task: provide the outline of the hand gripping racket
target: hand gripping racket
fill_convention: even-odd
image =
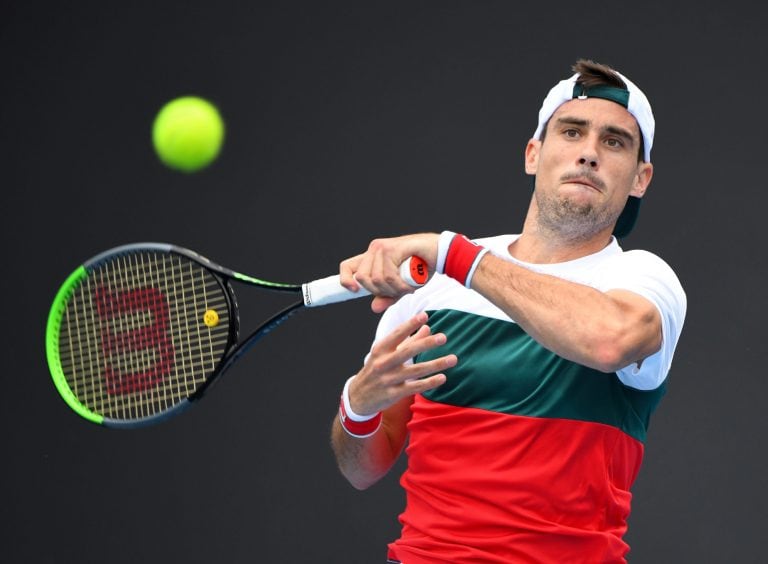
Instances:
[[[338,275],[296,285],[271,282],[242,274],[216,264],[192,251],[171,244],[143,243],[114,248],[91,258],[70,275],[57,293],[48,318],[46,336],[47,361],[56,387],[68,406],[87,420],[110,427],[133,427],[156,422],[181,411],[203,396],[209,385],[258,341],[297,311],[370,295],[365,289],[353,293],[340,285]],[[231,282],[239,282],[259,288],[296,295],[300,299],[267,319],[246,338],[240,341],[238,308]],[[412,257],[401,266],[401,276],[415,287],[424,284],[428,277],[426,263],[417,257]]]

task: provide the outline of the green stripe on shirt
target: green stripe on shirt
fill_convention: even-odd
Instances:
[[[461,407],[473,407],[507,414],[537,417],[571,419],[605,424],[618,428],[640,441],[644,441],[650,416],[665,393],[664,385],[652,391],[641,391],[623,385],[614,373],[607,374],[567,360],[544,348],[514,323],[448,309],[429,312],[432,331],[445,333],[448,338],[446,345],[419,355],[413,360],[420,362],[451,353],[457,354],[459,361],[457,366],[446,371],[447,383],[423,395],[430,400]]]

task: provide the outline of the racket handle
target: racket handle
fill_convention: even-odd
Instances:
[[[302,284],[304,304],[307,307],[316,307],[363,297],[371,295],[369,291],[362,287],[357,292],[353,292],[340,285],[340,274],[327,277]],[[409,284],[415,287],[423,286],[427,282],[429,275],[426,262],[421,258],[412,256],[400,265],[400,276]]]

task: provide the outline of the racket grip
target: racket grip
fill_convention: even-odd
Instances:
[[[353,292],[340,285],[340,274],[327,277],[302,284],[303,301],[306,307],[317,307],[369,296],[370,292],[361,286],[357,292]],[[429,275],[427,264],[424,260],[418,257],[412,256],[400,265],[400,277],[412,286],[417,287],[423,286],[427,282]]]

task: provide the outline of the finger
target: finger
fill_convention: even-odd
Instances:
[[[415,363],[409,361],[424,352],[442,345],[447,341],[444,334],[438,334],[404,343],[395,350],[387,354],[380,355],[375,361],[372,367],[376,372],[382,374],[381,379],[391,385],[396,385],[405,381],[421,378],[452,367],[457,363],[457,356],[452,354],[427,361]]]
[[[424,337],[412,338],[401,343],[401,344],[392,355],[391,362],[399,364],[403,363],[425,352],[445,345],[447,341],[447,337],[442,333],[433,334],[428,334]],[[440,369],[439,368],[431,371],[434,372]]]
[[[367,253],[371,258],[370,265],[370,278],[364,282],[370,282],[369,290],[374,294],[392,297],[400,296],[413,291],[412,287],[403,280],[400,274],[400,267],[402,260],[390,240],[373,240],[369,246]]]
[[[387,351],[394,351],[406,339],[417,331],[422,326],[428,321],[428,315],[424,312],[420,312],[406,321],[396,327],[391,333],[380,340],[372,349],[372,354]]]
[[[427,325],[422,325],[416,332],[410,335],[400,343],[397,347],[398,351],[402,348],[407,344],[417,339],[423,339],[431,334],[431,328]]]
[[[339,267],[340,275],[340,281],[341,285],[350,290],[355,292],[360,289],[360,285],[355,278],[355,274],[358,270],[363,257],[363,255],[357,255],[341,262]]]
[[[416,363],[405,367],[402,373],[404,382],[415,382],[429,376],[446,370],[456,366],[458,359],[455,354],[450,354],[439,358],[424,362]]]
[[[398,299],[386,296],[375,296],[371,303],[371,309],[375,314],[380,314],[387,310],[390,306],[394,304]]]
[[[423,393],[443,385],[447,380],[446,374],[440,373],[434,375],[416,380],[410,381],[404,383],[404,390],[407,391],[406,395],[414,395]]]
[[[371,291],[377,295],[393,297],[398,294],[395,289],[396,277],[391,271],[390,263],[383,252],[377,252],[372,255],[370,281],[372,286]]]
[[[370,249],[369,249],[357,256],[356,268],[354,274],[355,282],[360,286],[365,288],[370,292],[375,294],[376,293],[372,287],[370,282],[372,267],[372,262],[373,258]]]

